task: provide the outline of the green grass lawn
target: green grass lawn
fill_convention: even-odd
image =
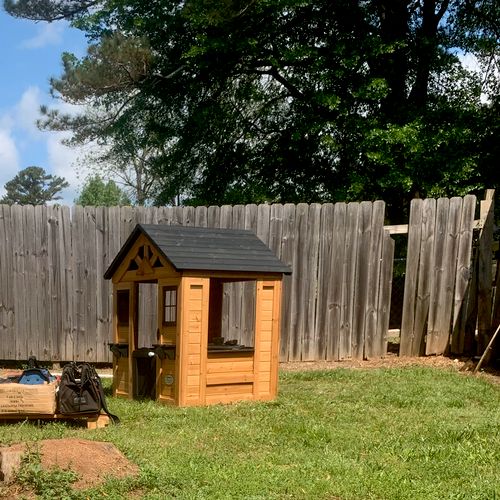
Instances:
[[[161,406],[152,402],[134,402],[108,398],[110,409],[121,417],[122,424],[93,431],[72,428],[61,423],[52,423],[39,427],[26,423],[0,427],[0,440],[2,444],[60,437],[75,437],[112,442],[130,459],[140,466],[141,474],[137,479],[110,482],[99,488],[86,491],[82,498],[174,498],[257,499],[280,498],[315,499],[500,499],[500,386],[491,384],[483,379],[443,369],[412,367],[413,368],[358,370],[340,369],[318,372],[281,372],[280,377],[280,395],[276,401],[268,403],[244,403],[227,406],[182,409]]]

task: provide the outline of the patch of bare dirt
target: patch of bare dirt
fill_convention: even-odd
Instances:
[[[43,469],[48,470],[55,468],[66,470],[70,469],[77,474],[77,481],[72,483],[72,487],[79,490],[97,486],[103,483],[108,479],[115,478],[119,479],[136,475],[140,472],[138,466],[130,461],[111,443],[92,441],[80,439],[51,439],[37,442],[37,449],[40,453],[41,465]],[[16,493],[22,493],[18,485],[10,483],[8,490],[12,496],[11,498],[16,498]],[[10,446],[12,450],[26,450],[26,444],[22,443]],[[0,498],[4,498],[2,490],[0,484]]]
[[[78,476],[78,480],[72,485],[77,489],[85,489],[104,482],[107,478],[122,478],[138,474],[139,470],[137,466],[131,462],[111,443],[76,439],[56,439],[41,441],[41,465],[45,468],[58,467],[62,469],[72,469]]]

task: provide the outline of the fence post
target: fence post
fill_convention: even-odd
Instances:
[[[492,251],[494,219],[494,189],[487,189],[485,199],[481,201],[480,208],[480,218],[483,223],[479,238],[478,289],[478,314],[477,325],[478,331],[477,354],[481,355],[484,351],[490,339],[492,315]]]

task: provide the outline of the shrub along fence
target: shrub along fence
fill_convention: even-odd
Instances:
[[[394,244],[384,224],[385,205],[382,201],[357,203],[245,205],[214,207],[130,207],[0,206],[0,360],[22,360],[33,354],[40,360],[109,362],[111,358],[107,343],[112,341],[112,289],[103,274],[137,222],[202,226],[252,229],[293,271],[291,276],[284,276],[280,361],[345,359],[378,357],[386,354]],[[474,274],[466,260],[470,254],[475,198],[467,197],[459,201],[415,201],[410,222],[408,276],[415,276],[405,290],[405,310],[412,311],[412,319],[403,311],[402,354],[421,354],[429,325],[449,338],[451,320],[425,321],[422,311],[429,304],[428,318],[434,318],[444,305],[461,318],[464,299],[471,296],[470,285]],[[228,287],[224,319],[227,330],[244,339],[252,325],[245,324],[245,308],[251,307],[252,301],[243,298],[245,285],[238,284]],[[449,237],[443,260],[436,260],[441,251],[436,236],[433,244],[426,235],[430,218],[434,220],[434,235],[449,232],[448,224],[461,228]],[[153,343],[155,312],[144,316],[144,329],[150,331]],[[140,307],[154,306],[155,299],[146,288]],[[439,218],[440,210],[432,211],[433,204],[450,214],[446,223]],[[426,284],[425,278],[429,273],[441,276],[440,280]],[[424,252],[429,246],[435,249],[429,254]],[[439,289],[438,295],[432,295],[433,288]]]

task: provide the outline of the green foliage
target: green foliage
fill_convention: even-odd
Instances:
[[[80,116],[70,117],[45,109],[41,127],[72,132],[72,143],[97,141],[107,147],[106,157],[115,159],[115,172],[139,171],[137,202],[173,203],[181,198],[192,204],[246,203],[263,201],[304,202],[384,198],[390,206],[390,218],[403,217],[413,196],[450,195],[498,186],[498,178],[491,174],[496,169],[499,84],[495,66],[498,62],[498,3],[492,0],[436,2],[432,0],[402,2],[382,1],[355,2],[318,0],[240,1],[213,2],[206,0],[177,1],[105,0],[76,8],[75,2],[45,0],[39,10],[30,2],[6,3],[6,9],[19,16],[52,19],[61,14],[89,35],[91,44],[82,60],[66,53],[62,77],[51,79],[52,91],[64,100],[88,106]],[[482,68],[481,77],[464,67],[457,54],[466,52],[475,56]],[[152,188],[143,193],[144,178]]]
[[[45,470],[41,465],[41,454],[35,442],[35,446],[28,446],[26,451],[23,455],[21,461],[21,465],[16,475],[16,481],[24,488],[35,493],[38,500],[76,500],[81,499],[84,497],[71,489],[71,484],[77,480],[77,476],[75,472],[69,469],[54,468],[50,470]]]
[[[89,177],[82,188],[80,195],[75,200],[75,204],[85,206],[113,206],[130,205],[130,201],[126,194],[119,188],[113,180],[109,180],[106,182],[100,177],[96,175],[95,176]]]
[[[82,492],[83,498],[238,498],[351,499],[368,498],[390,500],[492,499],[500,495],[500,475],[498,468],[500,457],[500,392],[497,384],[453,370],[417,367],[393,369],[338,369],[327,371],[281,372],[279,398],[273,402],[243,403],[196,408],[179,408],[163,406],[153,402],[108,398],[110,409],[121,417],[121,424],[91,432],[55,423],[42,427],[26,423],[0,427],[0,442],[32,441],[52,437],[70,437],[112,442],[130,459],[141,467],[139,478],[109,481],[101,486]]]
[[[23,169],[10,181],[5,184],[6,195],[0,201],[0,203],[11,204],[30,205],[41,205],[53,200],[57,200],[62,198],[57,194],[62,190],[70,185],[64,178],[47,174],[43,168],[34,166]]]

